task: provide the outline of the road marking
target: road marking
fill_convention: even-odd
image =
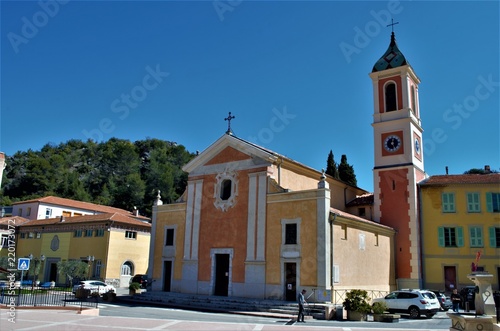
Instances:
[[[257,324],[253,329],[253,331],[259,331],[263,329],[264,327],[264,325],[262,324]]]
[[[149,330],[161,330],[171,326],[177,324],[181,322],[180,320],[176,320],[172,321],[168,323],[166,323],[162,325],[159,325],[156,327]]]

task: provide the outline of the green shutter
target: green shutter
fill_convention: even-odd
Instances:
[[[491,192],[487,192],[489,193],[486,193],[486,199],[487,207],[487,211],[491,213],[492,212],[493,212],[492,194]]]
[[[489,230],[489,236],[490,246],[493,247],[497,247],[496,238],[496,231],[495,227],[490,227]]]
[[[439,247],[443,247],[445,246],[444,233],[444,227],[439,227],[438,230],[438,243]]]
[[[462,247],[464,246],[463,233],[463,228],[461,227],[457,227],[457,247]]]

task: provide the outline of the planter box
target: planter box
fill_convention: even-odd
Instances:
[[[365,313],[361,313],[357,311],[349,311],[348,309],[347,314],[347,320],[354,321],[366,321],[367,319],[367,314]]]
[[[373,314],[373,320],[377,322],[395,323],[399,322],[400,315],[392,314]]]

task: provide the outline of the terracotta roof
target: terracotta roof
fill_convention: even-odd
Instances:
[[[75,200],[64,198],[52,196],[47,196],[45,197],[23,201],[13,203],[13,205],[30,203],[40,203],[71,207],[81,209],[87,210],[91,212],[110,213],[118,213],[132,217],[149,220],[149,218],[142,216],[135,216],[132,212],[122,209],[113,207]]]
[[[4,217],[0,218],[0,227],[5,228],[7,228],[9,224],[13,226],[18,226],[31,221],[28,219],[23,217],[17,216],[11,216],[9,217]]]
[[[70,217],[61,217],[45,219],[31,220],[19,226],[22,227],[34,226],[47,225],[55,225],[60,224],[60,225],[84,223],[103,221],[112,221],[119,224],[124,224],[149,228],[151,228],[151,223],[143,222],[122,214],[118,213],[101,213],[103,214],[89,215],[78,216]]]
[[[462,184],[500,184],[500,173],[492,173],[488,174],[474,174],[452,175],[440,175],[432,176],[420,182],[418,185],[422,186],[439,185]]]
[[[333,208],[330,208],[330,213],[339,215],[340,216],[344,218],[363,223],[368,224],[379,226],[386,229],[395,230],[391,227],[387,226],[380,223],[365,219],[361,217]]]
[[[364,205],[373,205],[374,201],[374,197],[373,193],[369,193],[358,196],[356,196],[356,198],[350,201],[345,205],[348,207]]]

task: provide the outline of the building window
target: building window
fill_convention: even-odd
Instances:
[[[496,248],[500,248],[500,227],[490,227],[489,230],[489,232],[490,246]]]
[[[66,217],[70,217],[72,216],[70,211],[67,211],[63,210],[62,212],[62,216]]]
[[[454,193],[442,193],[442,212],[445,213],[454,213],[455,211],[455,197]]]
[[[496,213],[500,212],[500,193],[495,193],[489,192],[486,194],[487,206],[487,211],[489,212]]]
[[[75,230],[74,235],[74,237],[82,237],[82,230]]]
[[[133,269],[133,264],[130,262],[128,261],[124,263],[121,268],[121,275],[133,275],[134,270]]]
[[[33,232],[29,232],[28,234],[28,238],[30,238],[30,239],[34,238],[34,233]]]
[[[26,216],[30,216],[31,214],[31,207],[27,207],[27,211]]]
[[[97,237],[103,237],[104,235],[104,229],[97,229],[95,235]]]
[[[137,237],[137,232],[133,231],[126,231],[125,234],[125,238],[130,239],[136,239]]]
[[[214,206],[217,208],[225,212],[236,204],[236,198],[238,194],[238,187],[237,172],[227,169],[216,176],[216,182],[214,186],[214,199],[215,197]]]
[[[358,216],[363,217],[367,216],[366,215],[366,209],[363,207],[359,208],[358,209]]]
[[[411,89],[411,109],[416,116],[418,116],[417,114],[416,103],[417,105],[416,99],[416,95],[415,88],[412,84]]]
[[[297,224],[295,223],[290,223],[285,225],[285,245],[296,245],[297,243]]]
[[[20,237],[21,239],[25,239],[26,237],[26,233],[20,233]]]
[[[95,263],[95,276],[96,278],[100,278],[102,265],[102,261],[100,260],[96,260]]]
[[[174,244],[174,233],[175,233],[173,228],[167,228],[166,231],[165,246],[173,246]]]
[[[93,230],[85,230],[85,237],[92,237],[93,233]]]
[[[438,241],[440,247],[463,247],[463,227],[438,227]]]
[[[41,233],[40,232],[36,232],[35,235],[36,239],[40,239],[41,237]]]
[[[46,217],[46,219],[51,217],[52,215],[52,209],[50,208],[46,208],[45,219]]]
[[[385,111],[388,112],[397,110],[396,91],[396,86],[392,81],[385,86]]]
[[[22,217],[22,210],[23,212],[22,208],[19,208],[18,212],[18,216]]]
[[[478,193],[467,193],[467,211],[470,213],[479,213],[480,211],[480,194]]]
[[[483,238],[482,227],[478,227],[474,226],[469,228],[470,242],[470,247],[483,247]]]

